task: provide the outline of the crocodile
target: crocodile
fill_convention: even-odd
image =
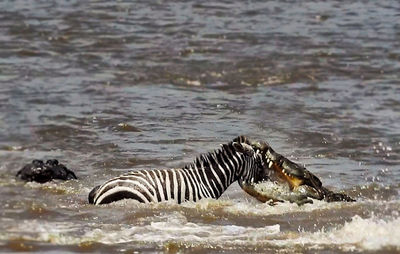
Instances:
[[[327,202],[352,202],[357,201],[346,194],[334,192],[323,186],[321,180],[303,166],[292,161],[280,154],[274,151],[270,145],[266,142],[252,142],[252,146],[262,151],[262,155],[266,164],[266,175],[262,183],[248,184],[242,187],[247,193],[262,202],[271,202],[272,205],[278,202],[288,201],[302,205],[306,203],[313,203],[312,199],[323,200]]]

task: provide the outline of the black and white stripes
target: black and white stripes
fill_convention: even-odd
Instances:
[[[197,201],[203,198],[219,198],[229,185],[236,181],[249,183],[261,181],[264,176],[264,163],[259,151],[251,146],[251,142],[245,136],[240,136],[229,143],[224,145],[219,149],[199,157],[192,163],[180,169],[166,169],[144,170],[132,172],[112,179],[93,189],[89,194],[89,203],[96,204],[105,204],[127,198],[131,198],[145,203],[154,202],[160,202],[168,200],[173,200],[179,203],[187,201]]]

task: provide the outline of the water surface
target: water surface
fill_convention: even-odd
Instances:
[[[195,1],[137,1],[133,2],[83,1],[1,1],[0,6],[0,186],[0,252],[30,251],[37,252],[152,252],[243,253],[247,252],[324,253],[357,251],[361,252],[398,253],[400,249],[400,195],[400,84],[400,3],[389,1],[262,1],[238,2],[222,1],[202,3]],[[177,205],[169,203],[146,205],[125,201],[99,207],[87,205],[87,194],[95,185],[124,172],[141,169],[181,167],[200,154],[217,148],[239,135],[245,135],[269,142],[275,150],[306,166],[333,190],[342,190],[358,199],[356,203],[330,203],[316,202],[299,207],[294,204],[269,205],[258,203],[233,184],[220,199]],[[42,184],[24,183],[14,179],[15,172],[33,159],[56,158],[76,172],[80,180]]]

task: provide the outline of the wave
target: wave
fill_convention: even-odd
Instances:
[[[104,244],[127,244],[144,243],[162,246],[169,242],[174,242],[196,246],[219,246],[225,248],[237,246],[288,249],[295,247],[307,249],[313,249],[336,248],[347,251],[374,250],[380,250],[391,249],[400,250],[400,217],[379,218],[374,215],[368,218],[362,218],[357,215],[343,225],[329,229],[322,229],[316,232],[309,232],[301,230],[297,232],[289,231],[282,231],[279,224],[257,227],[230,225],[217,225],[189,222],[185,216],[178,212],[153,217],[152,221],[146,225],[122,225],[90,223],[87,231],[82,234],[78,234],[82,225],[70,223],[49,223],[37,221],[25,221],[12,229],[7,236],[1,233],[0,240],[11,239],[17,236],[19,232],[32,232],[23,236],[18,236],[20,240],[38,241],[61,245],[81,244],[87,242],[96,242]]]

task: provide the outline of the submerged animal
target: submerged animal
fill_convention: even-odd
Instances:
[[[34,181],[40,183],[44,183],[52,180],[53,179],[68,180],[73,179],[77,179],[76,175],[64,165],[59,163],[57,159],[46,160],[46,164],[41,160],[33,160],[31,164],[26,164],[22,169],[17,172],[16,177],[26,181]]]
[[[323,187],[320,180],[306,169],[274,152],[266,142],[255,142],[243,136],[239,136],[229,143],[224,145],[219,149],[204,155],[199,156],[193,163],[187,165],[180,169],[165,169],[143,170],[131,172],[109,180],[102,184],[95,187],[89,194],[89,203],[98,205],[105,204],[128,198],[145,203],[172,200],[178,203],[189,201],[197,201],[203,198],[219,198],[222,194],[233,182],[237,181],[242,189],[252,196],[263,202],[270,200],[277,201],[287,200],[300,205],[309,202],[308,197],[319,199],[324,199],[329,202],[334,201],[354,201],[343,194],[333,193]],[[304,195],[288,196],[266,194],[256,186],[267,181],[272,181],[281,184],[289,184],[292,190],[297,190],[301,186],[305,191]]]

